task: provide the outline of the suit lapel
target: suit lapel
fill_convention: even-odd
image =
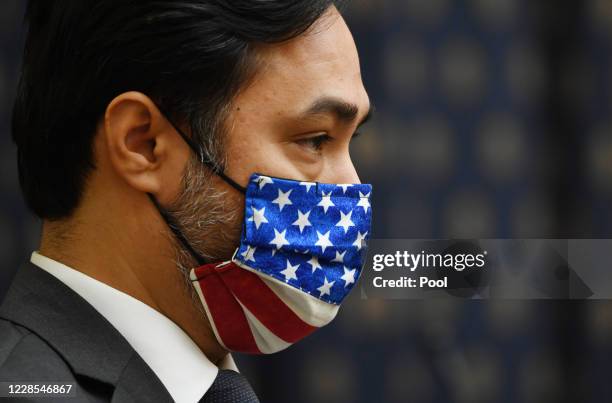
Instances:
[[[111,402],[171,402],[173,401],[157,377],[141,358],[138,354],[134,354],[127,364],[116,386]]]
[[[0,308],[0,316],[28,329],[49,343],[63,358],[75,374],[88,377],[115,386],[115,394],[120,394],[126,398],[119,401],[147,401],[146,396],[155,396],[155,401],[170,400],[170,396],[158,378],[117,330],[85,300],[52,275],[28,262],[19,269]]]

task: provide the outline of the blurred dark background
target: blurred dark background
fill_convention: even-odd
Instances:
[[[360,50],[364,81],[379,115],[353,147],[362,182],[374,183],[374,238],[611,238],[612,229],[612,0],[558,1],[498,0],[353,0],[345,13]],[[612,402],[612,304],[608,301],[468,301],[458,300],[398,301],[364,300],[357,292],[351,296],[334,323],[285,352],[267,357],[236,357],[240,368],[250,379],[265,402]],[[25,0],[0,1],[0,263],[0,297],[13,273],[37,246],[41,224],[24,209],[17,180],[15,150],[10,140],[10,113],[19,70],[23,36],[22,17]]]

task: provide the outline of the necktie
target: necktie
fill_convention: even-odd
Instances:
[[[259,400],[245,377],[240,373],[230,370],[226,370],[220,369],[218,374],[210,388],[201,399],[199,403],[259,403]]]

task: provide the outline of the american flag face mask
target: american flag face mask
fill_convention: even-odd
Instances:
[[[190,245],[172,216],[159,204],[154,195],[148,194],[150,199],[177,239],[201,266],[190,271],[190,279],[199,297],[219,343],[230,351],[257,354],[269,354],[283,350],[331,321],[336,316],[340,304],[354,286],[360,276],[366,252],[366,242],[370,235],[371,215],[370,197],[372,186],[367,184],[328,184],[313,182],[304,182],[253,174],[245,188],[226,175],[218,165],[206,158],[202,150],[195,142],[168,119],[183,139],[199,158],[201,163],[237,190],[245,194],[245,208],[240,243],[231,260],[221,263],[209,263]]]
[[[364,184],[340,185],[297,181],[253,174],[246,188],[245,209],[240,244],[230,261],[203,265],[191,271],[190,278],[204,307],[217,339],[227,350],[255,354],[268,354],[280,351],[327,324],[336,316],[340,304],[355,285],[361,272],[365,256],[366,242],[370,235],[371,213],[370,199],[371,185]]]

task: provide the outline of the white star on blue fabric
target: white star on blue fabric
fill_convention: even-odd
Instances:
[[[312,273],[313,273],[318,269],[322,269],[322,267],[319,262],[318,259],[318,257],[314,255],[312,255],[311,259],[306,263],[310,264],[312,267]]]
[[[330,232],[329,230],[326,234],[322,234],[318,231],[317,230],[317,235],[318,239],[315,244],[315,246],[319,246],[322,248],[322,252],[324,253],[326,248],[329,247],[334,246],[332,242],[329,240]]]
[[[337,186],[341,187],[343,190],[343,194],[345,194],[347,189],[350,187],[352,187],[352,184],[338,184]]]
[[[331,288],[335,282],[335,281],[328,282],[327,278],[325,276],[324,279],[324,284],[316,289],[320,292],[320,296],[329,295],[331,294]]]
[[[266,184],[273,184],[273,180],[269,177],[265,176],[259,176],[258,182],[259,188],[260,190],[264,188]]]
[[[299,184],[306,187],[306,191],[307,193],[309,192],[311,187],[316,185],[315,183],[311,182],[300,182]]]
[[[289,198],[289,196],[291,193],[293,189],[288,190],[287,192],[283,192],[282,190],[278,189],[278,197],[274,200],[271,202],[278,205],[279,207],[279,211],[283,210],[284,206],[293,204]]]
[[[346,254],[346,251],[339,253],[339,251],[335,251],[336,255],[334,259],[331,261],[334,262],[343,263],[345,254]]]
[[[285,281],[289,281],[291,279],[297,280],[297,277],[296,272],[299,267],[299,264],[295,265],[291,265],[289,260],[287,258],[286,267],[286,268],[279,273],[283,274],[285,277]]]
[[[363,208],[365,213],[367,213],[368,209],[371,207],[370,204],[369,199],[370,193],[364,194],[361,192],[359,192],[360,198],[360,199],[356,206],[359,207],[359,206]]]
[[[302,213],[299,209],[298,212],[298,219],[294,222],[291,224],[299,226],[300,232],[301,233],[302,233],[305,227],[308,226],[312,226],[312,225],[309,220],[309,216],[311,212],[311,211],[306,212],[308,213]]]
[[[316,205],[323,207],[325,213],[327,213],[328,208],[331,207],[335,206],[335,205],[331,199],[331,191],[326,194],[323,192],[322,198],[320,202]]]
[[[256,247],[250,247],[250,246],[241,254],[245,260],[245,262],[248,262],[249,260],[255,262],[254,254],[256,250]]]
[[[286,236],[286,229],[281,232],[280,232],[275,229],[274,230],[275,235],[274,238],[270,243],[276,246],[276,249],[281,249],[284,245],[288,245],[291,243],[287,241]]]
[[[351,219],[352,213],[352,211],[351,211],[347,214],[345,214],[341,211],[340,210],[341,217],[340,221],[334,226],[342,227],[344,230],[345,234],[346,234],[349,228],[356,225],[354,223]]]
[[[343,268],[344,269],[344,273],[341,277],[341,278],[345,283],[345,287],[346,287],[350,284],[355,283],[355,275],[356,269],[349,270],[345,265]]]
[[[253,221],[255,223],[256,229],[260,229],[259,228],[262,223],[268,223],[268,221],[264,215],[265,211],[265,207],[263,207],[259,210],[254,207],[252,207],[253,215],[249,220],[249,221]]]
[[[367,235],[368,231],[362,234],[359,230],[355,241],[353,242],[352,246],[356,246],[359,251],[362,247],[365,239]]]

